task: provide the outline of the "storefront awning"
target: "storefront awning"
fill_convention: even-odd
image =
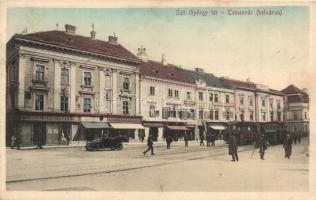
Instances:
[[[167,126],[168,129],[173,130],[190,130],[185,126]]]
[[[109,124],[105,122],[82,122],[82,126],[85,128],[90,129],[97,129],[110,128]]]
[[[213,125],[209,127],[215,130],[224,130],[225,128],[225,126],[219,125]]]
[[[110,124],[112,128],[117,129],[144,129],[144,127],[140,124],[124,123],[112,123]]]

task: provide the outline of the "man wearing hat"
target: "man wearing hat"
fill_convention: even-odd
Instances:
[[[266,140],[264,136],[264,134],[261,134],[258,140],[257,139],[256,147],[259,148],[260,157],[263,161],[264,159],[264,155],[265,151],[267,148],[267,144]]]
[[[235,135],[234,131],[231,131],[231,132],[229,140],[229,155],[232,155],[232,160],[230,161],[237,161],[239,160],[237,152],[238,147],[237,144],[236,133]]]
[[[293,141],[290,135],[291,134],[286,134],[285,141],[284,139],[283,147],[285,151],[285,158],[291,159],[290,158],[292,151],[292,145]]]

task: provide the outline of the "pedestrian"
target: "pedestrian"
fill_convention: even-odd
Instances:
[[[188,143],[189,137],[187,133],[185,133],[184,138],[185,143],[185,147],[188,147]]]
[[[22,132],[21,128],[19,128],[17,134],[15,144],[14,146],[18,148],[16,149],[20,149],[21,147],[21,143],[22,137],[21,132]]]
[[[292,145],[293,141],[289,134],[287,134],[283,144],[283,147],[285,151],[285,158],[291,159],[290,158],[292,151]]]
[[[144,133],[142,133],[141,137],[141,141],[143,144],[144,140],[144,136],[145,137]]]
[[[301,141],[301,133],[299,133],[298,136],[298,142],[300,145]]]
[[[202,133],[200,136],[200,146],[204,146],[204,135]]]
[[[210,137],[211,141],[211,146],[214,147],[215,147],[215,143],[216,137],[214,133],[212,133]]]
[[[209,133],[206,134],[207,147],[210,147],[211,137]]]
[[[66,133],[65,136],[67,146],[69,146],[70,140],[70,138],[69,133]]]
[[[293,135],[293,139],[295,146],[297,143],[297,135],[295,131]]]
[[[172,138],[170,134],[167,134],[166,141],[167,145],[167,149],[170,149],[170,146],[172,142]]]
[[[233,156],[232,157],[232,160],[230,161],[239,161],[237,150],[238,149],[236,135],[233,133],[231,133],[229,140],[229,155]]]
[[[147,150],[143,152],[144,156],[148,151],[151,151],[151,155],[155,155],[154,154],[153,142],[152,135],[150,134],[147,140],[147,146],[148,146]]]
[[[11,139],[11,149],[14,149],[15,145],[16,138],[14,134],[12,134]]]
[[[264,159],[265,150],[267,149],[267,142],[263,134],[261,134],[256,143],[256,148],[259,148],[260,157],[263,161]]]

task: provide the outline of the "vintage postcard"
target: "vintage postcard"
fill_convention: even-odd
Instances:
[[[129,198],[144,199],[254,199],[258,198],[291,199],[315,199],[315,166],[313,160],[315,149],[314,127],[315,109],[312,104],[315,92],[315,2],[233,2],[125,1],[58,2],[50,1],[2,1],[1,6],[1,93],[3,97],[1,103],[1,186],[0,199],[125,199]]]

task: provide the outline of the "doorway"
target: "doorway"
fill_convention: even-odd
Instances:
[[[42,122],[38,122],[40,123],[34,123],[33,126],[33,144],[35,145],[39,144],[46,145],[46,123]]]

